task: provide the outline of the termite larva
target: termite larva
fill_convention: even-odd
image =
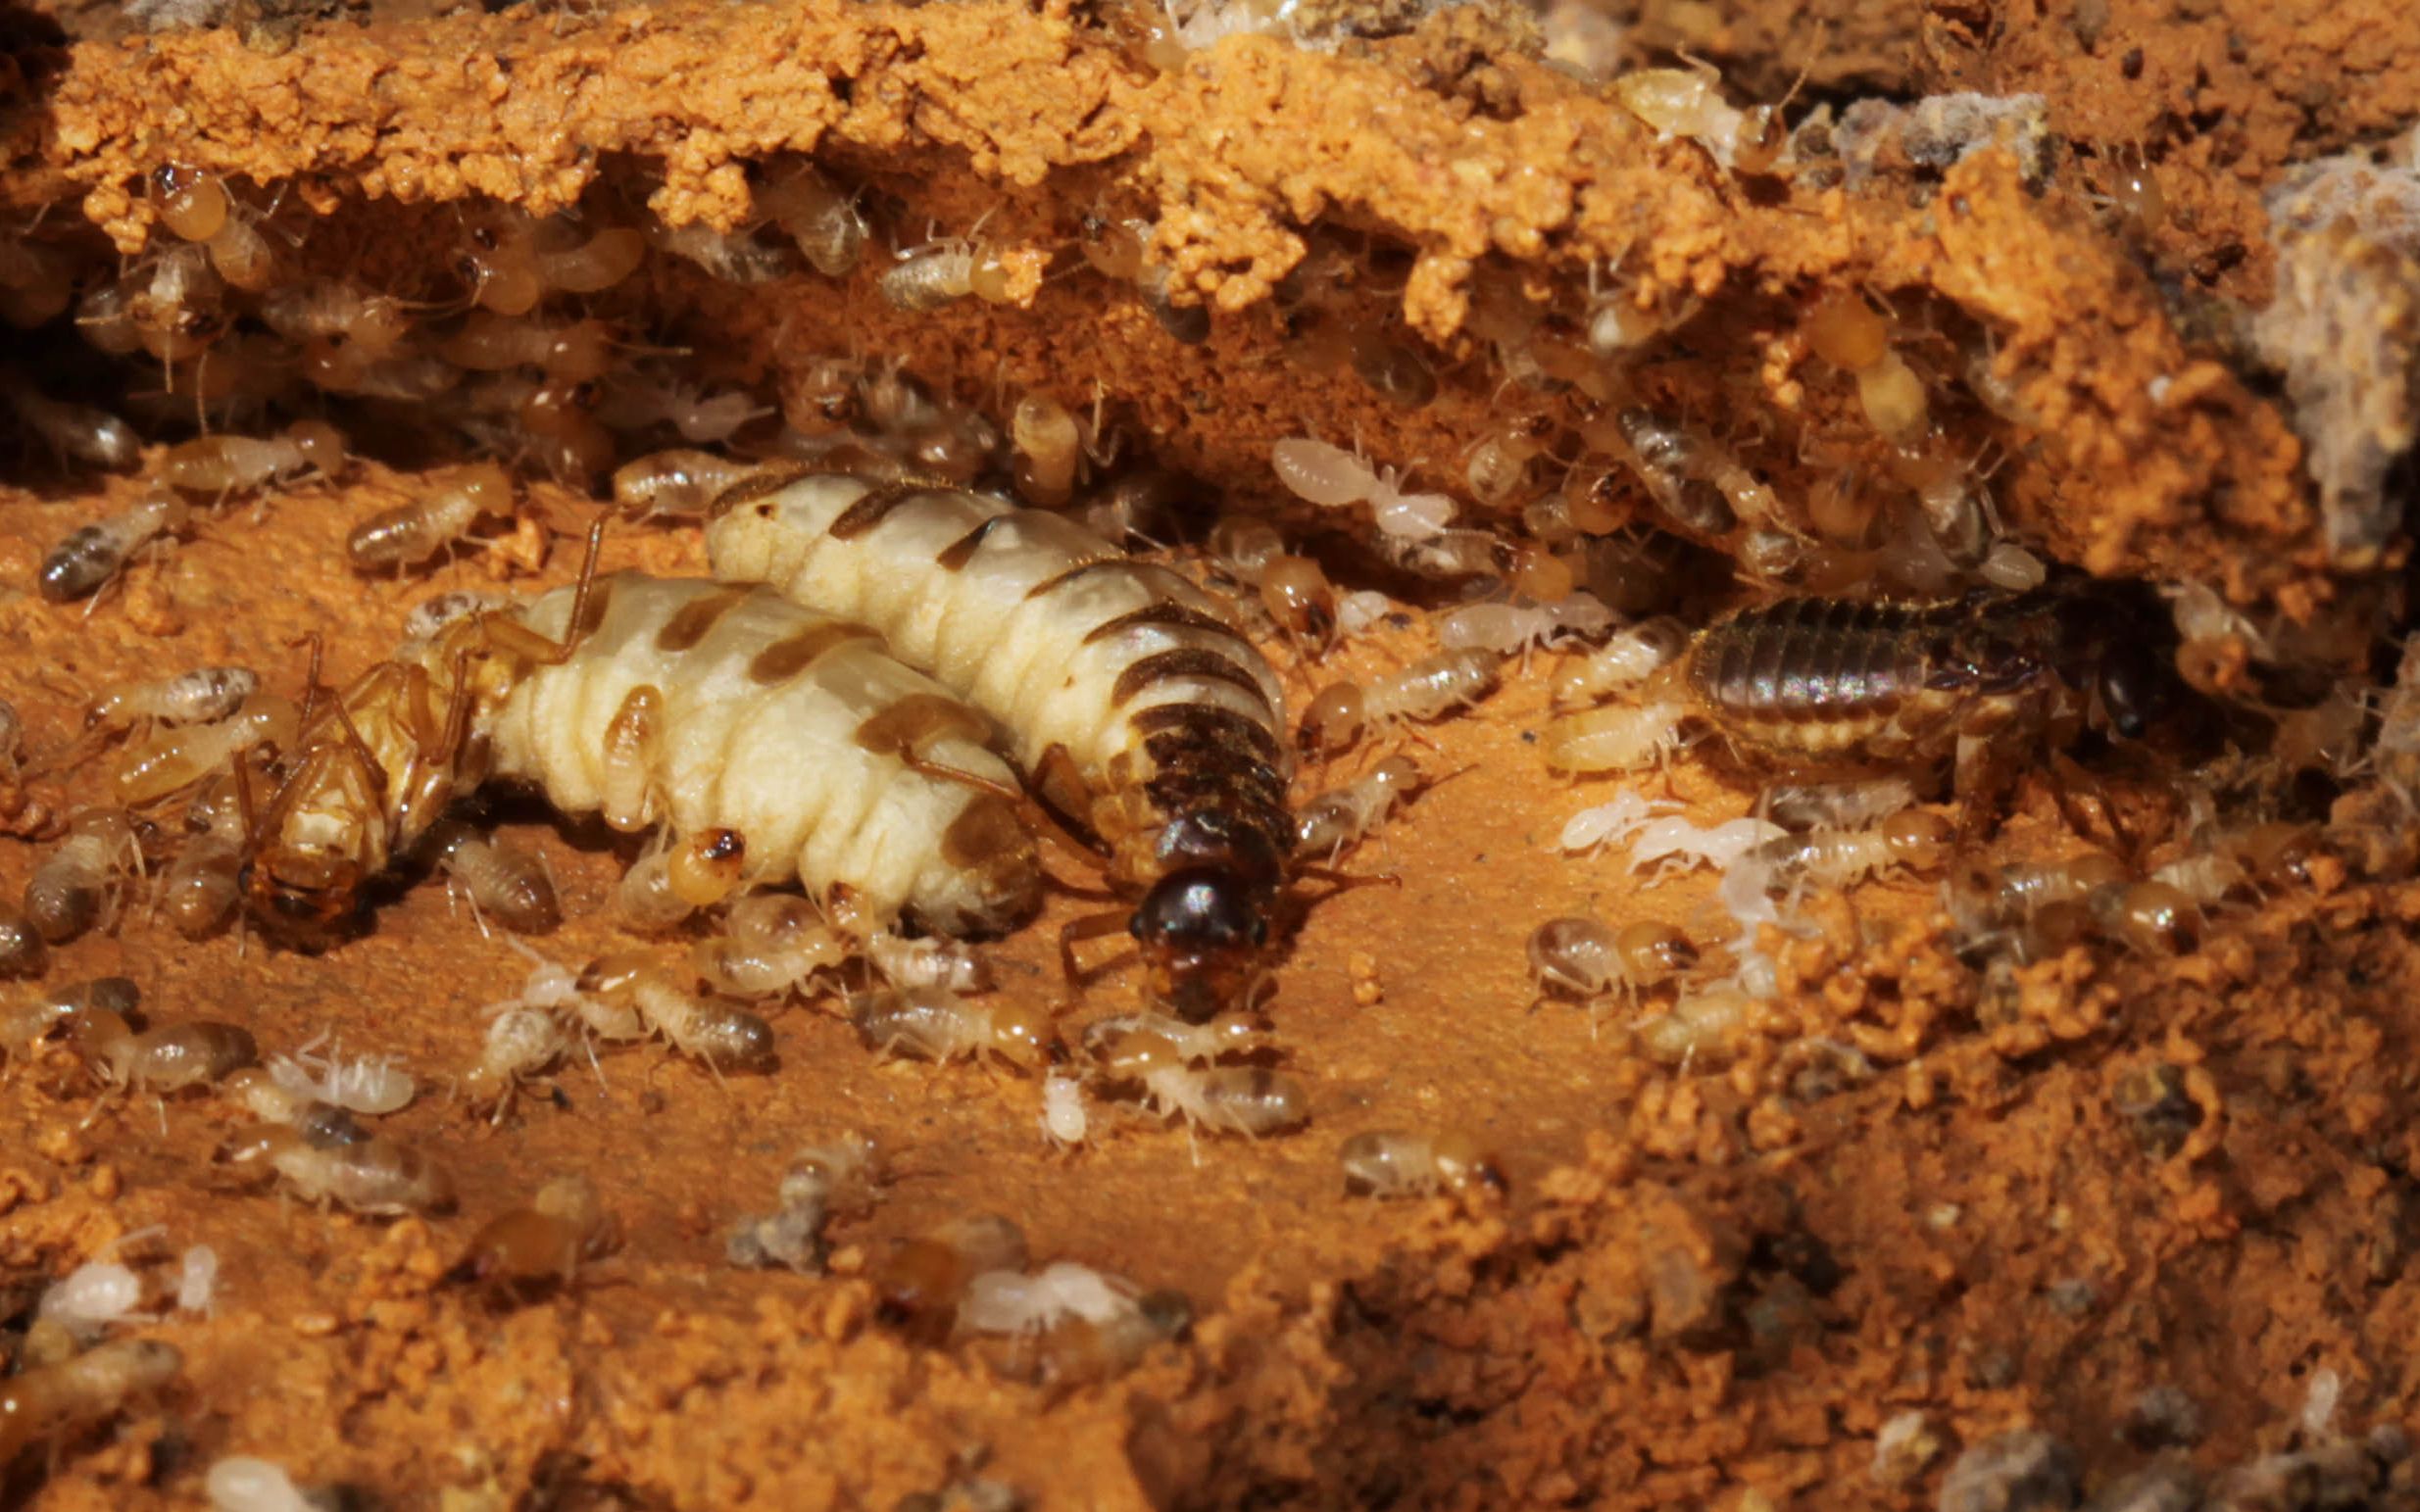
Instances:
[[[939,989],[923,988],[904,992],[885,988],[854,996],[850,1015],[867,1046],[881,1055],[910,1055],[944,1063],[963,1056],[979,1060],[988,1053],[1030,1071],[1065,1058],[1045,1007],[962,998]]]
[[[254,1037],[240,1026],[211,1021],[185,1021],[134,1033],[119,1012],[89,1007],[77,1013],[70,1030],[74,1047],[98,1079],[113,1088],[162,1095],[216,1083],[232,1072],[258,1062]]]
[[[577,991],[612,1003],[625,1003],[634,1009],[649,1032],[660,1035],[668,1045],[716,1069],[763,1069],[772,1062],[774,1048],[770,1027],[755,1012],[723,1000],[706,998],[685,990],[642,952],[629,952],[591,962],[577,980]]]
[[[837,968],[847,956],[846,945],[805,899],[779,894],[760,894],[731,903],[720,935],[698,942],[692,956],[700,975],[716,990],[751,999],[777,997],[808,982],[817,971]]]
[[[1168,567],[1133,560],[1070,519],[952,489],[909,484],[878,488],[846,476],[770,477],[742,485],[717,502],[706,531],[717,576],[769,583],[797,602],[874,626],[902,658],[922,666],[1005,726],[1044,802],[1082,819],[1105,854],[1109,885],[1135,903],[1130,914],[1079,919],[1062,930],[1062,965],[1074,976],[1072,946],[1124,925],[1138,941],[1156,994],[1193,1021],[1249,999],[1262,972],[1269,914],[1286,880],[1295,832],[1288,808],[1282,692],[1272,670],[1203,591]]]
[[[354,1143],[324,1146],[315,1145],[294,1129],[273,1124],[238,1132],[222,1146],[221,1158],[230,1164],[250,1166],[280,1179],[304,1199],[370,1215],[440,1212],[454,1204],[454,1184],[447,1172],[415,1147],[380,1134]]]
[[[617,507],[631,519],[702,516],[716,496],[756,470],[755,464],[732,461],[703,450],[675,449],[649,454],[621,466],[612,476],[612,492]]]
[[[507,518],[514,513],[514,485],[509,473],[493,463],[481,463],[460,468],[427,495],[378,512],[357,524],[347,538],[347,552],[356,569],[370,571],[419,565],[461,541],[484,517]]]

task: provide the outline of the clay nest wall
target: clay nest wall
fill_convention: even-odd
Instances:
[[[2024,784],[1956,875],[2106,846],[2168,858],[2264,821],[2293,838],[2185,925],[2125,910],[1995,955],[1934,875],[1816,898],[1772,955],[1772,994],[1706,1023],[1534,1003],[1522,942],[1556,912],[1668,923],[1713,944],[1713,879],[1651,887],[1614,855],[1561,855],[1561,825],[1620,790],[1545,771],[1549,678],[1514,667],[1483,709],[1427,733],[1438,785],[1358,863],[1401,878],[1323,902],[1291,936],[1277,980],[1278,1063],[1314,1078],[1307,1133],[1199,1144],[1114,1102],[1071,1158],[1043,1145],[1032,1078],[874,1060],[828,1001],[777,1016],[778,1071],[724,1080],[652,1050],[564,1066],[497,1122],[432,1094],[381,1125],[453,1170],[454,1215],[360,1219],[232,1188],[219,1102],[105,1100],[65,1046],[11,1046],[0,1229],[22,1382],[43,1285],[123,1240],[154,1302],[185,1244],[220,1257],[215,1306],[156,1324],[182,1368],[6,1466],[5,1494],[45,1506],[191,1504],[212,1462],[246,1453],[391,1505],[996,1505],[1012,1487],[1038,1505],[2337,1505],[2409,1497],[2414,953],[2393,718],[2367,711],[2399,626],[2415,314],[2408,196],[2409,24],[2286,40],[2293,16],[2156,12],[1842,14],[1778,126],[1738,107],[1781,98],[1802,65],[1762,13],[1655,12],[1626,30],[1490,9],[1140,15],[1056,6],[667,6],[470,13],[67,9],[14,16],[5,131],[11,386],[26,438],[0,508],[0,684],[35,758],[79,748],[83,702],[174,666],[235,661],[291,690],[310,635],[338,683],[390,653],[409,610],[435,592],[567,583],[610,467],[700,428],[732,453],[1012,474],[1001,428],[1033,396],[1097,422],[1094,487],[1165,468],[1183,505],[1143,532],[1199,569],[1213,519],[1264,519],[1391,612],[1324,658],[1266,635],[1292,691],[1383,674],[1433,649],[1418,612],[1512,591],[1708,617],[1759,594],[2003,591],[2047,563],[2167,586],[2201,713],[2138,749],[2082,745],[2103,805],[2080,837],[2050,783]],[[528,963],[423,886],[395,886],[365,936],[309,956],[227,934],[187,946],[143,910],[50,952],[44,986],[123,971],[156,1020],[222,1019],[290,1053],[325,1030],[438,1079],[462,1074]],[[1034,1247],[1185,1295],[1192,1325],[1138,1354],[937,1344],[896,1328],[896,1245],[971,1207],[1012,1214]],[[37,593],[45,555],[74,527],[126,511],[195,436],[272,435],[295,418],[333,418],[357,450],[343,471],[210,508],[94,602]],[[724,1233],[771,1200],[800,1145],[867,1132],[903,1172],[801,1277],[723,1264]],[[532,1296],[448,1282],[472,1229],[564,1170],[591,1175],[622,1228],[616,1254]],[[346,531],[490,456],[523,476],[518,522],[407,575],[353,571]],[[1270,447],[1298,435],[1355,446],[1452,493],[1454,531],[1422,547],[1279,486]],[[1340,1198],[1337,1148],[1355,1132],[1458,1126],[1499,1152],[1510,1190],[1383,1206]],[[543,951],[570,963],[641,943],[611,911],[636,844],[507,800],[492,817],[553,866],[568,919]],[[20,888],[111,766],[44,761],[16,789],[0,882]],[[828,273],[771,209],[800,185],[830,184],[872,232],[856,265]],[[1005,999],[1052,1002],[1063,902],[993,950]],[[1745,815],[1758,783],[1702,750],[1662,780],[1701,819]],[[675,519],[609,531],[605,565],[702,571],[696,530]],[[315,330],[273,301],[308,287],[405,302]],[[66,402],[131,417],[134,476],[87,466],[100,422]],[[181,237],[216,185],[266,251]],[[1736,82],[1636,71],[1667,47],[1719,58]],[[611,332],[603,366],[513,321]],[[963,272],[892,251],[965,236]],[[922,401],[945,417],[907,437],[883,418]],[[902,268],[946,290],[902,309]]]

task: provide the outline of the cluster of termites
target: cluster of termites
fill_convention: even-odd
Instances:
[[[1791,401],[1753,420],[1702,401],[1682,338],[1720,302],[1663,290],[1618,259],[1575,271],[1560,296],[1491,265],[1472,270],[1462,356],[1417,336],[1393,307],[1408,259],[1360,235],[1314,229],[1274,294],[1286,362],[1407,415],[1483,372],[1496,401],[1472,432],[1414,460],[1314,418],[1260,437],[1228,513],[1141,456],[1149,432],[1097,377],[974,392],[826,338],[785,304],[762,371],[666,345],[612,297],[646,271],[770,301],[792,280],[849,280],[903,316],[1022,307],[1064,274],[1141,308],[1152,339],[1203,348],[1212,321],[1146,217],[1102,204],[1056,228],[990,215],[923,227],[804,162],[757,171],[742,223],[669,225],[607,195],[544,219],[491,204],[447,213],[445,273],[400,290],[315,270],[308,212],[279,192],[171,164],[146,182],[154,241],[114,276],[88,280],[47,233],[0,244],[0,311],[157,372],[122,415],[19,364],[0,370],[0,404],[59,465],[140,475],[114,504],[55,542],[34,584],[55,605],[95,599],[146,552],[356,468],[354,442],[408,415],[443,461],[346,523],[344,562],[366,578],[411,579],[468,554],[499,586],[427,596],[355,676],[216,664],[89,691],[37,740],[0,704],[0,825],[45,847],[0,922],[0,977],[36,977],[86,933],[147,927],[307,951],[342,949],[380,901],[424,876],[525,956],[468,1017],[444,1085],[465,1118],[499,1126],[650,1041],[711,1080],[778,1071],[793,1006],[843,1019],[874,1061],[970,1065],[1009,1075],[1052,1159],[1150,1127],[1241,1142],[1300,1132],[1324,1099],[1285,1048],[1271,969],[1313,883],[1352,886],[1402,811],[1464,770],[1434,750],[1441,721],[1534,689],[1545,768],[1595,785],[1553,841],[1578,877],[1614,879],[1645,910],[1576,905],[1526,940],[1537,1001],[1579,1005],[1600,1042],[1685,1069],[1763,1027],[1821,901],[1889,888],[1945,912],[1987,1017],[2022,997],[2024,972],[2084,944],[2153,957],[2194,949],[2215,917],[2342,866],[2375,878],[2420,871],[2420,670],[2380,698],[2349,674],[2312,691],[2272,672],[2358,658],[2187,583],[2159,593],[2050,566],[1998,507],[1988,435],[2037,428],[2023,380],[1971,318],[1855,289],[1803,290],[1770,312],[1763,381]],[[245,1121],[219,1143],[211,1179],[373,1219],[447,1210],[455,1183],[427,1149],[374,1128],[422,1088],[350,1024],[268,1057],[236,1023],[140,1018],[129,982],[109,978],[39,994],[0,1016],[0,1051],[106,1103],[214,1103]],[[1037,1266],[1013,1220],[967,1214],[880,1250],[869,1271],[887,1319],[1051,1387],[1104,1380],[1187,1327],[1185,1300],[1065,1259]],[[1869,174],[1881,132],[1920,163],[1972,146],[1931,114],[1851,118],[1826,151],[1694,68],[1625,74],[1611,96],[1668,150],[1737,180]],[[158,1290],[112,1261],[42,1305],[74,1343],[9,1380],[0,1453],[73,1429],[174,1374],[173,1348],[96,1337]],[[2145,834],[2070,756],[2139,753],[2190,691],[2238,698],[2273,740],[2269,768],[2210,761],[2185,822]],[[476,1229],[447,1278],[512,1297],[570,1286],[619,1243],[617,1218],[589,1178],[568,1174]],[[732,1217],[723,1253],[736,1266],[816,1274],[888,1179],[870,1141],[853,1134],[800,1152],[767,1210]],[[519,942],[563,928],[568,908],[543,856],[488,829],[480,795],[509,786],[621,839],[612,922],[645,945],[555,960]],[[1489,1202],[1508,1188],[1501,1160],[1467,1130],[1368,1128],[1336,1146],[1350,1193]],[[1990,865],[1973,851],[2038,765],[2073,778],[2058,805],[2080,839],[2060,858]],[[1025,927],[1055,886],[1101,905],[1059,926],[1057,991],[1008,990],[975,941]],[[1163,69],[1226,32],[1283,26],[1284,6],[1178,6],[1135,45]],[[597,570],[603,529],[699,536],[709,576]],[[541,500],[586,493],[598,501],[577,581],[524,594],[568,520]],[[277,1466],[237,1456],[213,1469],[212,1494],[234,1504],[298,1494]],[[1685,758],[1741,790],[1727,808],[1654,796]],[[1070,1013],[1123,963],[1134,990],[1105,1011]],[[2313,773],[2339,792],[2323,822],[2291,786]]]

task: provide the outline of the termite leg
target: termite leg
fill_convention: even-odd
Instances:
[[[1043,752],[1028,777],[1038,801],[1048,805],[1069,832],[1086,836],[1086,846],[1100,855],[1108,855],[1110,849],[1088,833],[1090,828],[1075,817],[1086,811],[1090,794],[1079,767],[1063,743],[1054,742]]]

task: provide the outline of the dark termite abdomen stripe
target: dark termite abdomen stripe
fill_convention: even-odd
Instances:
[[[855,733],[857,744],[878,754],[900,756],[919,752],[929,740],[956,733],[981,744],[992,734],[984,715],[941,694],[919,693],[903,697],[862,722]]]
[[[762,469],[740,479],[716,496],[708,511],[707,517],[712,520],[747,504],[781,491],[815,469],[803,463],[767,464]]]
[[[656,649],[667,653],[687,652],[701,642],[723,615],[755,591],[749,584],[740,586],[695,599],[680,609],[660,627],[655,637]]]
[[[991,531],[1013,517],[1013,512],[991,516],[942,550],[934,559],[935,564],[943,570],[955,573],[962,570],[969,562]],[[833,530],[837,534],[837,521]]]
[[[1123,571],[1140,580],[1146,580],[1156,573],[1168,571],[1159,563],[1145,562],[1121,556],[1104,556],[1083,561],[1034,585],[1024,596],[1029,600],[1041,598],[1085,575],[1106,570]]]
[[[904,479],[876,487],[853,502],[829,526],[826,533],[834,539],[846,541],[871,530],[891,511],[912,499],[930,493],[954,491],[921,479]]]
[[[1134,628],[1152,626],[1194,629],[1225,636],[1240,645],[1249,645],[1232,627],[1210,615],[1176,603],[1160,601],[1126,612],[1097,626],[1084,637],[1084,644],[1094,644]]]
[[[813,665],[836,646],[855,640],[879,639],[875,632],[864,626],[841,620],[815,625],[766,647],[750,661],[747,674],[754,683],[766,686],[782,682]]]
[[[1146,752],[1162,764],[1159,741],[1171,733],[1199,731],[1202,736],[1237,742],[1249,748],[1254,757],[1275,771],[1284,759],[1276,737],[1261,723],[1230,709],[1212,706],[1174,703],[1153,706],[1129,715],[1129,724],[1145,741]]]
[[[1209,648],[1179,647],[1138,658],[1121,672],[1114,685],[1111,697],[1112,706],[1122,706],[1156,683],[1172,678],[1194,677],[1225,682],[1248,692],[1260,708],[1268,708],[1266,696],[1258,680],[1230,658]]]
[[[605,620],[619,573],[594,582],[576,622],[568,626],[568,633],[572,640],[581,640],[596,632]]]

